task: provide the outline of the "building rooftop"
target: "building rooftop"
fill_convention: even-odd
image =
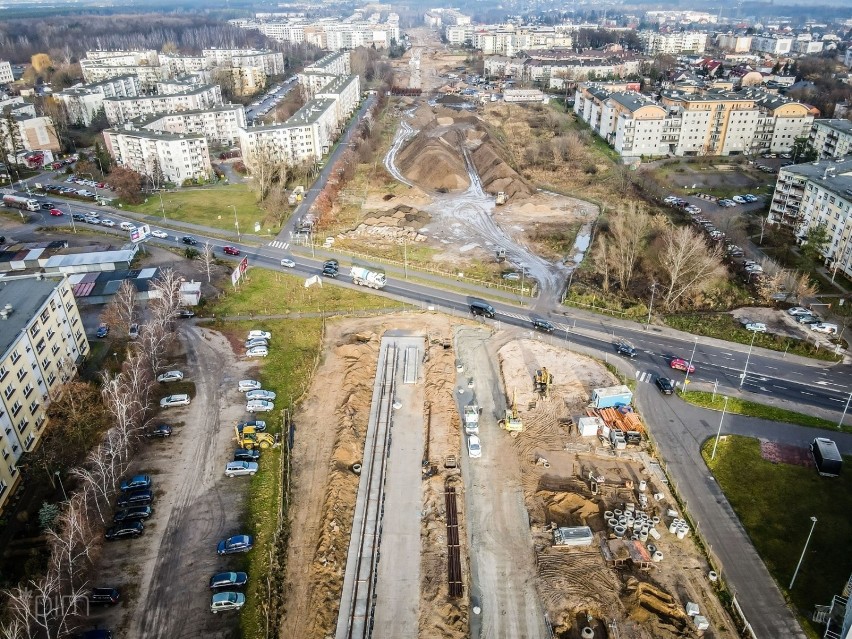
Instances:
[[[209,113],[234,111],[245,108],[240,104],[236,104],[231,103],[227,104],[216,105],[203,109],[195,109],[175,111],[164,111],[140,116],[129,121],[134,127],[143,128],[165,117],[182,116],[190,116]]]
[[[353,75],[346,76],[339,76],[321,88],[318,93],[337,93],[341,92],[349,85],[356,81],[357,76]]]
[[[214,88],[218,88],[218,85],[207,84],[203,85],[194,85],[186,90],[174,93],[161,95],[148,95],[125,97],[115,97],[105,98],[104,102],[126,102],[144,100],[151,100],[165,98],[172,98],[203,93],[208,91]],[[163,81],[167,84],[173,83],[175,81]]]
[[[140,130],[132,127],[128,128],[113,128],[105,130],[105,133],[112,133],[154,140],[170,141],[189,140],[206,140],[206,135],[199,133],[185,133],[175,134],[149,130]],[[131,124],[127,121],[126,125]]]
[[[829,191],[844,198],[848,201],[852,201],[852,158],[839,161],[829,159],[816,162],[799,164],[783,168],[781,172],[801,176]]]
[[[814,121],[814,123],[831,129],[840,133],[848,134],[852,134],[852,121],[844,119],[819,119]]]
[[[335,104],[336,100],[332,98],[322,98],[312,100],[284,122],[275,124],[250,127],[247,131],[252,132],[272,131],[294,127],[301,127],[308,126],[316,122],[322,114],[326,112]]]
[[[609,95],[609,98],[620,104],[632,112],[647,106],[654,106],[663,108],[647,96],[634,92],[616,92]]]
[[[3,358],[36,313],[62,282],[65,277],[54,275],[33,274],[32,275],[7,276],[0,279],[0,310],[8,305],[13,308],[6,319],[0,318],[0,352]]]

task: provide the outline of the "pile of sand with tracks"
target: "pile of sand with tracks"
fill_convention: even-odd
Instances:
[[[505,192],[510,199],[528,197],[533,194],[534,190],[509,164],[505,162],[495,150],[490,142],[488,135],[482,137],[479,146],[472,152],[472,159],[483,185],[483,189],[487,192],[495,194],[499,192]]]
[[[397,167],[408,180],[424,188],[443,192],[462,191],[469,187],[470,181],[463,159],[459,150],[458,139],[456,132],[449,132],[441,136],[433,137],[428,134],[428,130],[423,130],[417,134],[397,156]]]

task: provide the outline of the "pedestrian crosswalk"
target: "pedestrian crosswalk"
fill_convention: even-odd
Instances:
[[[269,242],[268,246],[275,248],[284,250],[288,249],[290,245],[288,242],[284,242],[276,240]]]
[[[644,383],[650,383],[653,379],[653,374],[650,372],[641,372],[637,370],[635,374],[637,382]]]

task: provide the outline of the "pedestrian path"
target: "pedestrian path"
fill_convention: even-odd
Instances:
[[[290,244],[289,242],[285,242],[277,240],[270,241],[267,245],[273,248],[285,250],[289,248]]]
[[[653,378],[653,373],[649,372],[641,372],[637,370],[635,373],[636,381],[640,383],[651,383]]]

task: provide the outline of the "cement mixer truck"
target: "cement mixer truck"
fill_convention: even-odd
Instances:
[[[376,289],[382,289],[386,284],[386,276],[384,273],[370,270],[362,267],[353,266],[350,273],[354,283],[360,285]]]

